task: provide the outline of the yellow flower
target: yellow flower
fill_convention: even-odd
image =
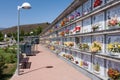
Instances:
[[[108,49],[110,49],[114,48],[113,44],[108,44]]]
[[[91,48],[91,52],[96,52],[101,51],[101,43],[96,41],[95,40],[92,44]]]
[[[118,48],[120,48],[120,44],[119,43]]]

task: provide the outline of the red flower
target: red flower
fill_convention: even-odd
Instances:
[[[80,26],[76,26],[73,32],[78,31],[82,30],[81,29],[81,27]]]
[[[95,0],[94,4],[94,8],[102,4],[102,1],[100,0]]]

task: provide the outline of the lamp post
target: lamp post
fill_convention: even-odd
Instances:
[[[18,13],[18,20],[17,33],[17,73],[19,76],[19,62],[20,56],[19,58],[20,54],[19,41],[19,33],[20,21],[20,9],[30,9],[31,7],[31,6],[28,2],[24,2],[22,5],[17,7]]]

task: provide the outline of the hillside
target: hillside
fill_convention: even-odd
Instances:
[[[4,28],[0,28],[0,30],[6,29]]]
[[[20,30],[25,30],[23,31],[27,33],[30,32],[36,28],[38,27],[42,27],[44,29],[50,25],[51,24],[47,22],[45,23],[34,24],[22,25],[20,26]],[[0,30],[3,34],[13,33],[17,32],[17,26],[12,26],[14,27],[7,28],[3,30]]]

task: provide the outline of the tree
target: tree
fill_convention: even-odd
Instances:
[[[0,41],[3,41],[4,39],[4,34],[3,36],[2,32],[0,32]]]
[[[17,41],[17,32],[12,34],[16,41]]]
[[[28,31],[27,34],[26,32],[24,36],[30,36],[30,33]]]
[[[39,35],[42,31],[42,27],[39,26],[37,29],[37,35]]]
[[[42,31],[42,27],[39,26],[39,27],[35,29],[32,31],[34,33],[31,35],[37,36],[35,35],[39,35]]]
[[[34,36],[37,35],[37,29],[35,29],[34,28],[33,33]]]
[[[12,37],[12,33],[8,33],[7,35],[8,37]]]
[[[25,36],[25,33],[23,29],[22,29],[20,33],[20,36]]]

